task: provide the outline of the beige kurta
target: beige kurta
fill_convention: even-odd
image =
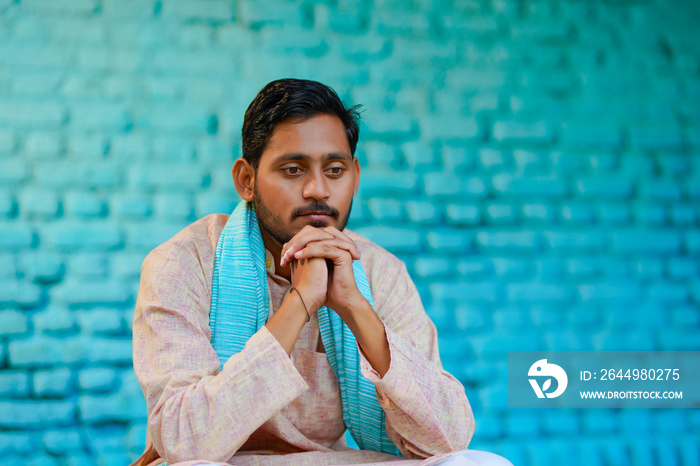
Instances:
[[[320,343],[317,318],[313,318],[302,330],[290,358],[265,326],[250,338],[243,351],[231,357],[222,368],[210,341],[209,317],[215,248],[228,216],[217,214],[200,219],[151,252],[143,263],[134,320],[134,367],[148,405],[148,447],[137,464],[202,460],[231,464],[315,465],[372,463],[399,459],[404,464],[429,464],[451,452],[466,449],[474,430],[473,416],[462,385],[440,366],[436,331],[401,260],[364,238],[346,229],[361,253],[361,263],[367,274],[377,314],[384,323],[391,354],[391,366],[382,379],[361,354],[361,373],[375,384],[380,405],[386,413],[387,434],[409,461],[381,453],[346,449],[343,441],[345,428],[339,386]],[[268,259],[268,278],[272,311],[277,310],[289,291],[290,282],[275,273],[274,264]]]

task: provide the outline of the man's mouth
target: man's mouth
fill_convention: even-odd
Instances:
[[[313,221],[320,220],[326,221],[332,218],[338,218],[339,213],[336,209],[326,205],[318,205],[314,206],[308,206],[305,208],[300,208],[296,209],[293,213],[293,218],[299,217],[303,217],[309,219]]]

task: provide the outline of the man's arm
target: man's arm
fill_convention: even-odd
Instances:
[[[148,404],[148,426],[155,448],[162,457],[171,462],[195,459],[227,461],[262,424],[308,388],[283,348],[267,328],[263,328],[250,339],[242,352],[230,358],[222,370],[217,356],[210,343],[209,312],[211,285],[202,267],[212,261],[201,257],[191,242],[182,241],[165,248],[160,248],[150,254],[144,262],[134,321],[134,367]]]
[[[316,231],[303,236],[303,229],[283,250],[282,263],[293,258],[322,257],[333,260],[333,275],[329,284],[327,305],[338,312],[355,335],[360,348],[363,375],[376,384],[378,399],[387,416],[387,434],[406,457],[426,457],[448,452],[466,449],[474,430],[473,416],[462,385],[442,368],[437,347],[437,334],[434,326],[424,311],[419,296],[402,263],[384,251],[381,259],[372,261],[373,267],[365,267],[371,282],[375,307],[374,312],[357,290],[348,254],[340,248],[333,248],[334,241]],[[334,229],[326,228],[326,233],[351,239]]]

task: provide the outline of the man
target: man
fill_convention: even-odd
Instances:
[[[136,464],[155,464],[192,461],[196,464],[322,464],[374,463],[405,458],[412,464],[431,464],[467,448],[474,429],[473,415],[461,384],[440,367],[436,332],[403,265],[396,257],[346,228],[361,169],[354,154],[359,134],[356,108],[346,109],[333,90],[317,82],[287,79],[265,85],[247,109],[243,129],[243,157],[235,162],[232,172],[234,184],[243,201],[230,216],[218,214],[202,218],[150,253],[144,262],[134,321],[134,366],[148,405],[148,447]],[[362,450],[347,449],[344,440],[347,428]]]

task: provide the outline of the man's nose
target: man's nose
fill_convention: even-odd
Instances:
[[[318,200],[325,200],[330,197],[330,193],[327,181],[322,171],[320,170],[313,170],[310,177],[304,187],[303,194],[304,198],[310,198]]]

